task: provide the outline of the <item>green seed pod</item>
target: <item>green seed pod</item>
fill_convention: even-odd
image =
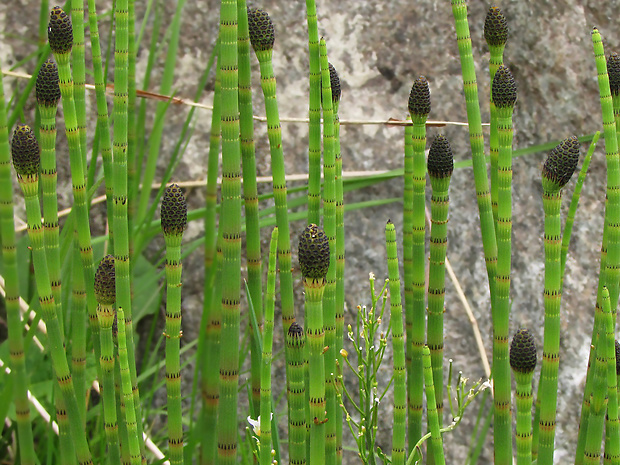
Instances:
[[[249,35],[252,46],[256,52],[261,51],[272,50],[275,39],[274,26],[267,12],[258,8],[248,8],[248,17]]]
[[[341,86],[339,77],[337,72],[334,66],[329,62],[330,81],[332,96],[332,100],[335,102],[339,102],[341,97]]]
[[[413,83],[408,102],[408,109],[412,117],[417,116],[427,117],[431,110],[430,90],[427,79],[423,76],[421,76]]]
[[[115,273],[115,260],[113,255],[106,255],[100,262],[95,274],[94,281],[94,291],[97,302],[102,305],[113,305],[116,300]]]
[[[520,329],[513,337],[510,349],[510,366],[514,371],[522,373],[532,373],[535,368],[537,360],[536,346],[533,337],[527,329]]]
[[[310,224],[304,229],[299,238],[299,263],[302,274],[304,278],[315,279],[325,279],[330,263],[330,254],[329,241],[323,230],[315,224]]]
[[[506,44],[508,33],[508,28],[506,19],[501,10],[495,6],[491,6],[485,19],[484,30],[484,36],[486,41],[489,46],[502,46]]]
[[[161,204],[161,223],[164,235],[182,235],[187,226],[187,206],[185,197],[180,187],[176,184],[172,184],[166,187]]]
[[[513,76],[509,69],[505,65],[500,65],[493,79],[492,90],[492,95],[493,103],[499,108],[503,108],[514,107],[517,99],[517,86]]]
[[[38,74],[36,82],[36,97],[39,105],[49,107],[55,107],[58,103],[61,97],[61,93],[59,85],[59,78],[57,64],[52,60],[48,59],[43,64]]]
[[[68,53],[71,51],[73,43],[73,30],[70,16],[65,13],[58,5],[51,10],[48,31],[48,39],[51,50],[55,54],[63,54]]]
[[[580,149],[579,142],[576,136],[571,136],[561,142],[551,151],[544,164],[542,169],[543,183],[543,188],[550,191],[559,190],[567,184],[576,169],[579,158],[579,151]]]
[[[13,134],[12,143],[12,154],[13,164],[19,178],[38,177],[40,165],[40,147],[32,129],[27,125],[17,125]]]
[[[609,78],[610,87],[612,95],[617,96],[620,94],[620,56],[616,52],[612,52],[607,59],[607,67]]]
[[[429,152],[427,165],[429,176],[436,178],[445,178],[451,176],[454,168],[453,155],[449,141],[441,134],[436,136],[431,145]]]

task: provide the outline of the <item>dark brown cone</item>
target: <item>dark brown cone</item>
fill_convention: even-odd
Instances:
[[[517,86],[513,76],[509,69],[505,65],[500,65],[493,79],[492,90],[492,99],[496,107],[503,108],[514,107],[517,99]]]
[[[612,95],[616,96],[620,94],[620,56],[616,52],[612,52],[607,59],[607,67],[609,78],[610,87]]]
[[[615,346],[616,366],[616,374],[619,375],[620,375],[620,344],[617,339],[616,341],[615,339]]]
[[[339,102],[341,97],[341,88],[340,79],[338,74],[334,66],[330,62],[329,65],[330,77],[330,81],[332,96],[332,100],[335,102]]]
[[[423,76],[420,76],[413,84],[409,97],[408,104],[408,110],[412,116],[428,116],[431,110],[430,90],[427,79]]]
[[[73,31],[70,16],[65,13],[58,5],[50,11],[50,19],[48,29],[48,39],[50,47],[53,53],[58,54],[63,54],[71,51],[73,43]]]
[[[176,184],[172,184],[166,187],[161,204],[161,223],[163,231],[165,235],[182,235],[187,226],[187,205],[185,197],[180,187]]]
[[[453,160],[453,155],[449,141],[441,134],[436,136],[431,145],[429,152],[427,165],[429,176],[437,178],[444,178],[452,175],[454,165]]]
[[[50,107],[56,106],[61,97],[61,93],[59,85],[59,78],[57,64],[52,60],[48,58],[43,64],[38,74],[36,82],[36,98],[39,105]]]
[[[315,224],[309,224],[300,235],[299,240],[299,250],[298,254],[300,269],[304,278],[315,279],[324,279],[327,273],[330,262],[330,254],[329,241],[323,230]]]
[[[12,154],[13,164],[18,177],[23,178],[38,176],[40,165],[40,147],[32,129],[27,125],[17,125],[13,134],[11,150]]]
[[[275,38],[274,26],[267,12],[258,8],[248,8],[248,17],[249,35],[252,46],[254,48],[255,52],[269,50],[273,49]]]
[[[562,188],[567,184],[577,167],[579,156],[579,142],[577,136],[571,136],[561,142],[551,151],[544,164],[542,170],[542,176],[555,185],[555,187]]]
[[[522,373],[530,373],[534,371],[537,361],[536,347],[533,336],[529,332],[527,329],[520,329],[513,337],[511,345],[509,358],[511,367],[514,371]]]
[[[485,19],[484,30],[484,36],[486,41],[489,46],[501,46],[506,44],[508,33],[508,28],[506,19],[501,10],[495,6],[491,6]]]
[[[97,302],[102,305],[113,305],[116,300],[115,275],[115,260],[113,255],[106,255],[100,262],[95,274],[94,283],[94,291]]]

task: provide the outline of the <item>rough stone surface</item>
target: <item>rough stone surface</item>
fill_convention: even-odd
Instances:
[[[405,119],[410,84],[421,74],[427,77],[431,91],[433,120],[466,121],[460,65],[449,1],[363,1],[355,2],[318,2],[319,35],[326,37],[330,60],[338,70],[342,85],[341,120],[386,120],[391,117]],[[519,100],[514,111],[515,149],[602,129],[590,33],[593,26],[599,27],[608,54],[620,47],[616,2],[595,0],[561,0],[534,2],[507,0],[498,2],[507,19],[510,31],[504,57],[519,86]],[[566,463],[574,454],[582,390],[588,353],[598,271],[604,203],[605,160],[602,140],[594,155],[577,214],[567,266],[561,315],[560,384],[556,445],[556,463]],[[543,230],[540,169],[546,153],[538,153],[514,160],[513,181],[513,265],[511,335],[519,327],[528,327],[542,348],[544,263],[542,238]],[[480,236],[472,169],[456,169],[452,177],[448,257],[477,321],[489,357],[491,346],[491,324],[488,288]],[[268,1],[252,4],[269,12],[275,26],[276,38],[273,56],[281,118],[307,116],[308,64],[304,2]],[[402,204],[392,204],[346,213],[346,296],[349,322],[357,304],[369,304],[367,274],[373,271],[379,280],[387,276],[383,238],[385,223],[390,218],[402,239]],[[186,3],[174,87],[177,96],[191,97],[215,42],[219,8],[217,0],[199,0]],[[403,131],[401,127],[351,124],[341,127],[341,145],[345,171],[397,169],[403,166]],[[0,57],[3,67],[11,67],[32,52],[38,28],[37,0],[18,0],[0,3],[0,29],[3,33]],[[445,356],[454,360],[454,367],[472,380],[485,376],[470,325],[452,282],[448,280],[445,320]],[[204,179],[211,112],[198,110],[195,131],[174,180]],[[484,121],[488,121],[488,50],[483,38],[484,19],[490,4],[472,1],[469,17]],[[185,261],[184,340],[194,339],[201,306],[201,256],[197,254]],[[307,173],[308,128],[305,124],[283,123],[283,141],[287,174]],[[460,463],[468,453],[471,428],[479,405],[472,404],[460,428],[446,436],[447,463]],[[181,129],[188,108],[173,106],[166,119],[166,137],[160,151],[160,177]],[[346,195],[345,203],[402,197],[403,181],[399,179]],[[429,140],[440,130],[450,139],[457,162],[471,157],[465,127],[451,126],[440,129],[429,129]],[[256,122],[257,166],[261,177],[271,174],[265,124]],[[381,403],[380,447],[389,452],[391,407],[387,400]],[[152,20],[148,20],[138,59],[138,77],[144,76]],[[263,114],[256,60],[252,54],[255,89],[255,113]],[[70,190],[66,162],[58,172],[65,183],[60,198],[67,203]],[[205,201],[201,188],[187,196],[192,209]],[[176,2],[164,2],[164,28],[170,22]],[[161,78],[161,67],[153,68],[150,89],[156,91]],[[5,85],[9,96],[25,82],[7,78]],[[200,224],[189,226],[187,241],[201,234]],[[213,84],[211,79],[201,102],[210,105]],[[391,374],[390,359],[380,374],[385,383]],[[293,239],[305,225],[299,221],[290,227]],[[487,446],[480,463],[490,463],[493,454]],[[100,14],[110,11],[110,1],[99,1]],[[296,270],[296,297],[302,302],[301,284]],[[137,15],[141,20],[145,4],[137,1]],[[33,73],[32,60],[18,70]],[[345,452],[348,463],[356,463],[354,452]],[[574,179],[565,189],[568,198],[574,189]],[[273,376],[283,377],[281,366]],[[164,52],[157,57],[161,65]]]

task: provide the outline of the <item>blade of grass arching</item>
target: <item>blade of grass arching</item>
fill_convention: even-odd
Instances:
[[[181,30],[181,17],[185,0],[180,0],[177,4],[170,28],[170,38],[160,88],[160,93],[167,96],[171,93],[178,54],[178,43]],[[157,165],[157,161],[160,151],[160,144],[163,134],[165,119],[165,114],[168,104],[164,101],[158,101],[156,108],[156,121],[149,136],[149,145],[147,159],[143,168],[141,182],[143,186],[150,186],[153,182]],[[150,197],[150,189],[142,189],[138,197],[138,201],[136,215],[136,224],[142,223],[149,205]],[[141,171],[142,166],[137,166],[137,172]]]
[[[109,122],[107,100],[105,94],[105,77],[102,65],[101,47],[99,37],[98,20],[95,0],[88,0],[88,14],[93,65],[97,112],[97,139],[100,145],[105,179],[105,187],[107,211],[107,217],[109,233],[110,250],[113,250],[113,228],[112,224],[113,218],[113,168],[112,149]],[[93,151],[93,155],[98,152]],[[97,164],[92,162],[93,166]]]
[[[337,410],[335,386],[336,364],[335,340],[336,336],[336,269],[337,263],[336,248],[336,191],[335,146],[333,104],[330,72],[325,38],[321,38],[319,43],[321,75],[323,122],[323,165],[324,181],[322,200],[323,200],[323,220],[324,230],[329,242],[330,258],[323,300],[323,326],[325,333],[325,340],[326,350],[324,350],[325,376],[325,393],[327,421],[325,425],[325,465],[336,465],[336,432]]]
[[[246,231],[246,246],[247,268],[249,293],[259,324],[262,325],[263,313],[262,264],[261,259],[260,232],[258,216],[258,198],[256,176],[256,169],[252,99],[250,64],[250,42],[246,0],[237,0],[237,10],[239,25],[238,43],[239,51],[239,100],[240,122],[240,137],[243,177],[243,189]],[[257,417],[261,400],[261,354],[252,337],[251,358],[252,407],[251,414],[253,418]]]
[[[147,27],[151,28],[150,18],[151,12],[152,7],[156,0],[148,0],[140,27],[139,33],[137,39],[136,37],[135,43],[136,49],[140,49],[140,47],[144,33]],[[160,34],[156,34],[158,38]]]
[[[306,0],[309,52],[309,152],[308,211],[309,223],[320,224],[320,218],[319,214],[321,189],[320,185],[321,177],[321,74],[317,15],[316,0]]]
[[[392,439],[392,464],[397,465],[404,465],[406,457],[406,442],[407,390],[404,335],[402,309],[400,291],[400,278],[397,253],[396,232],[392,222],[388,221],[385,230],[390,290],[390,325],[392,333],[392,342],[394,354],[393,362],[394,378],[394,405]]]
[[[220,14],[220,59],[218,64],[221,71],[221,118],[222,140],[222,180],[221,193],[222,205],[220,226],[222,242],[221,344],[221,353],[225,355],[220,358],[219,379],[219,397],[217,431],[217,465],[235,464],[237,457],[237,411],[239,371],[240,301],[241,217],[241,159],[239,133],[238,80],[238,49],[237,4],[236,0],[222,0]]]
[[[0,71],[0,237],[2,242],[3,274],[5,281],[5,303],[7,315],[8,342],[13,383],[13,401],[15,405],[21,464],[26,465],[34,465],[36,458],[34,447],[32,426],[28,396],[28,388],[29,382],[26,370],[26,359],[24,349],[24,340],[19,301],[20,294],[14,219],[13,186],[11,171],[11,161],[8,140],[7,116],[4,95],[3,76]]]
[[[84,167],[88,166],[86,156],[86,112],[85,89],[85,50],[84,27],[84,0],[71,0],[71,19],[73,26],[73,43],[71,59],[71,64],[73,72],[73,89],[77,124],[82,154],[82,162]]]
[[[115,242],[114,247],[116,282],[117,306],[122,308],[126,317],[126,323],[129,329],[126,335],[126,342],[130,381],[133,394],[131,404],[135,411],[130,412],[129,404],[125,403],[125,418],[135,418],[140,453],[144,452],[142,419],[136,371],[135,349],[132,326],[131,282],[128,219],[127,155],[128,134],[127,123],[128,103],[127,99],[128,89],[128,0],[117,0],[114,16],[115,20],[115,53],[113,115],[114,130],[113,141],[114,178],[113,186],[114,206],[113,226]],[[134,440],[130,437],[130,444]]]
[[[278,231],[277,227],[272,231],[270,247],[267,284],[265,296],[264,315],[264,325],[262,345],[262,352],[260,386],[260,417],[263,421],[259,421],[260,429],[260,465],[271,465],[272,461],[272,457],[271,453],[272,449],[271,440],[272,433],[271,426],[272,409],[271,378],[271,372],[273,357],[272,351],[275,297],[276,265]]]
[[[564,227],[562,236],[561,257],[561,274],[563,280],[567,255],[570,243],[573,225],[582,189],[592,156],[601,133],[597,130],[591,142],[587,153],[582,164],[571,200]]]

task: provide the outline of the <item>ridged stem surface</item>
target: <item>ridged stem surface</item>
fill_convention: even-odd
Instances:
[[[301,329],[299,334],[293,335],[289,332],[286,337],[286,342],[290,356],[287,360],[287,395],[289,410],[289,461],[291,465],[303,465],[307,462],[306,451],[307,434],[306,421],[306,407],[307,403],[306,394],[306,383],[305,379],[306,367],[305,346],[305,337]]]
[[[533,400],[532,385],[533,372],[527,373],[514,372],[516,383],[515,397],[516,399],[516,445],[517,465],[530,465],[532,461],[531,451],[532,443],[532,404]]]
[[[491,199],[493,215],[495,222],[497,222],[498,194],[498,165],[499,149],[497,119],[497,110],[492,95],[492,85],[495,74],[499,66],[503,64],[503,54],[505,46],[489,45],[490,55],[489,61],[490,83],[489,89],[490,95],[490,127],[489,144],[490,148],[491,190]]]
[[[445,461],[442,436],[440,430],[440,426],[436,404],[435,391],[433,383],[433,372],[431,364],[431,359],[429,347],[423,346],[423,358],[424,376],[427,405],[428,426],[431,433],[431,439],[432,447],[427,449],[433,453],[434,461],[435,465],[445,465]]]
[[[607,353],[607,388],[608,404],[607,413],[605,419],[604,465],[617,465],[620,461],[620,424],[618,416],[618,399],[616,353],[615,344],[615,333],[614,326],[611,315],[611,307],[608,315],[605,319],[605,341]],[[600,339],[599,343],[604,343]]]
[[[73,27],[73,44],[71,56],[72,60],[71,64],[73,71],[73,90],[80,144],[83,166],[87,166],[86,151],[87,153],[86,144],[87,140],[86,115],[85,80],[85,50],[84,27],[84,0],[71,0],[71,20]]]

